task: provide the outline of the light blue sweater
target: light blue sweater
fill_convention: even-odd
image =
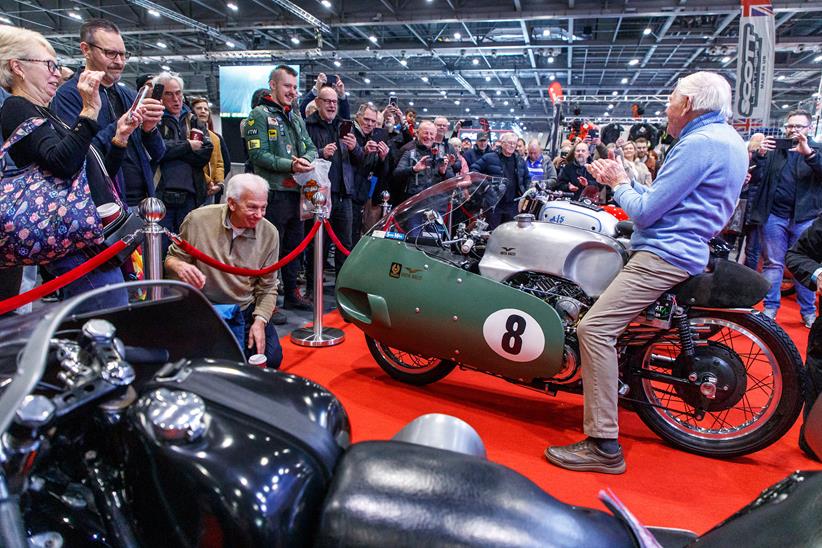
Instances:
[[[636,227],[630,243],[634,251],[643,250],[656,254],[667,262],[694,275],[704,272],[709,256],[707,242],[722,229],[732,214],[747,172],[749,155],[742,139],[719,112],[711,112],[689,122],[681,132],[679,141],[670,150],[651,188],[637,184],[618,186],[613,199],[627,212]]]

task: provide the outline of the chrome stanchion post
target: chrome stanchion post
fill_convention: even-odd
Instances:
[[[320,223],[314,238],[314,297],[313,326],[299,328],[291,332],[291,340],[295,345],[310,347],[318,347],[333,346],[344,342],[345,335],[342,330],[335,328],[324,328],[322,324],[323,308],[323,275],[324,253],[324,227],[326,196],[321,192],[315,192],[311,198],[314,208],[315,221]]]
[[[162,239],[165,229],[158,223],[164,218],[166,211],[164,203],[158,198],[149,197],[140,202],[139,213],[146,223],[143,229],[145,236],[145,266],[146,278],[150,280],[159,280],[163,278],[162,252]],[[155,286],[150,288],[150,299],[155,300],[160,299],[162,287]]]
[[[381,206],[382,214],[383,218],[388,215],[392,208],[391,204],[389,203],[390,197],[390,193],[386,190],[381,192],[381,196],[382,202]]]

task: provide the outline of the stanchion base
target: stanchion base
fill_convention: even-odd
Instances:
[[[315,335],[313,326],[295,329],[291,334],[291,342],[299,346],[312,347],[324,347],[337,345],[343,342],[345,338],[345,334],[342,330],[335,328],[323,328],[322,332],[319,336]]]

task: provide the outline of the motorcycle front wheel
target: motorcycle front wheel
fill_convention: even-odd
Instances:
[[[398,381],[414,385],[426,385],[440,380],[449,374],[456,366],[456,362],[435,358],[427,357],[393,348],[365,334],[367,346],[374,359],[387,374]]]
[[[729,313],[718,311],[693,311],[689,319],[696,343],[694,360],[689,363],[681,354],[681,346],[676,330],[672,330],[648,345],[628,354],[632,398],[639,401],[636,411],[645,424],[660,437],[683,450],[709,457],[732,458],[758,451],[776,442],[793,426],[803,406],[802,392],[804,369],[800,355],[790,337],[772,320],[762,314]],[[706,380],[715,386],[715,394],[710,399],[711,386],[700,387]],[[670,382],[671,377],[681,382]]]

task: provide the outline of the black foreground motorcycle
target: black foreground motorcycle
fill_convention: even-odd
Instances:
[[[179,282],[146,282],[125,287],[147,289],[157,299],[112,310],[76,313],[85,301],[108,288],[94,291],[57,306],[0,322],[0,546],[15,548],[75,546],[155,547],[274,546],[584,546],[588,547],[673,546],[819,546],[822,539],[822,474],[797,472],[766,491],[755,501],[701,538],[682,530],[644,529],[616,505],[614,514],[562,504],[517,472],[484,459],[483,443],[469,426],[451,417],[430,414],[409,424],[392,440],[349,444],[349,420],[340,402],[323,387],[301,377],[249,367],[229,330],[200,293]]]

